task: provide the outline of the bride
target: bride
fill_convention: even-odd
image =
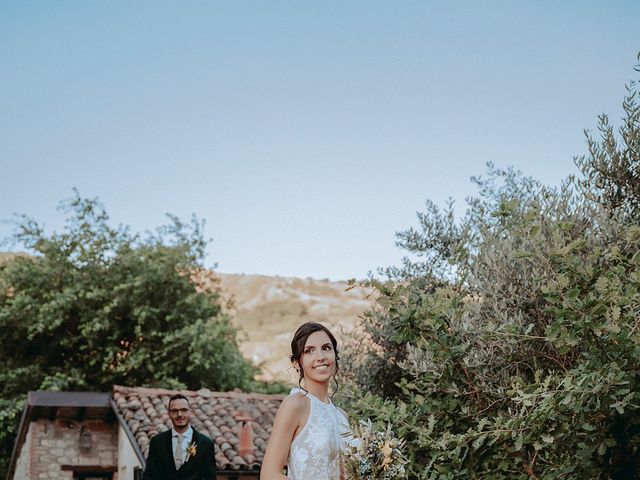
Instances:
[[[340,480],[340,462],[339,453],[350,431],[346,414],[332,403],[329,393],[329,383],[338,370],[338,353],[336,339],[326,327],[318,323],[309,322],[300,326],[295,333],[291,345],[291,361],[299,376],[299,388],[292,389],[290,395],[284,399],[276,415],[262,465],[260,480],[292,479],[297,480]],[[287,465],[287,476],[281,473]]]

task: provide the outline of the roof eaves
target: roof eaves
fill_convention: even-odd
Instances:
[[[32,407],[29,402],[25,402],[25,404],[19,425],[18,432],[14,445],[7,473],[6,480],[12,480],[15,470],[17,461],[21,448],[25,441],[29,425],[29,418],[31,413]]]
[[[146,460],[143,453],[138,444],[133,433],[129,427],[126,421],[119,412],[116,404],[113,398],[111,396],[109,399],[110,405],[117,419],[119,424],[124,431],[135,453],[143,468],[144,468],[146,464]]]
[[[28,391],[27,401],[30,406],[55,407],[78,407],[101,408],[110,408],[109,399],[111,394],[100,392],[70,392],[48,391]]]

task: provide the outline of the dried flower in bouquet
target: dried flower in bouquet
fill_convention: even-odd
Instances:
[[[405,471],[407,459],[404,453],[405,441],[397,438],[389,425],[383,430],[376,430],[370,419],[360,421],[355,425],[346,442],[346,447],[342,450],[341,457],[342,478],[346,480],[398,480],[406,478]]]

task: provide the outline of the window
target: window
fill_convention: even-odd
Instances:
[[[116,467],[84,466],[62,465],[61,468],[64,471],[72,471],[74,480],[113,480],[114,473],[117,469]]]

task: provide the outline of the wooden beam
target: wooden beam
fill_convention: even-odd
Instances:
[[[113,473],[117,472],[117,466],[90,466],[85,465],[81,466],[73,465],[62,465],[60,470],[67,471],[72,471],[76,473],[85,473],[89,472],[102,473]]]

